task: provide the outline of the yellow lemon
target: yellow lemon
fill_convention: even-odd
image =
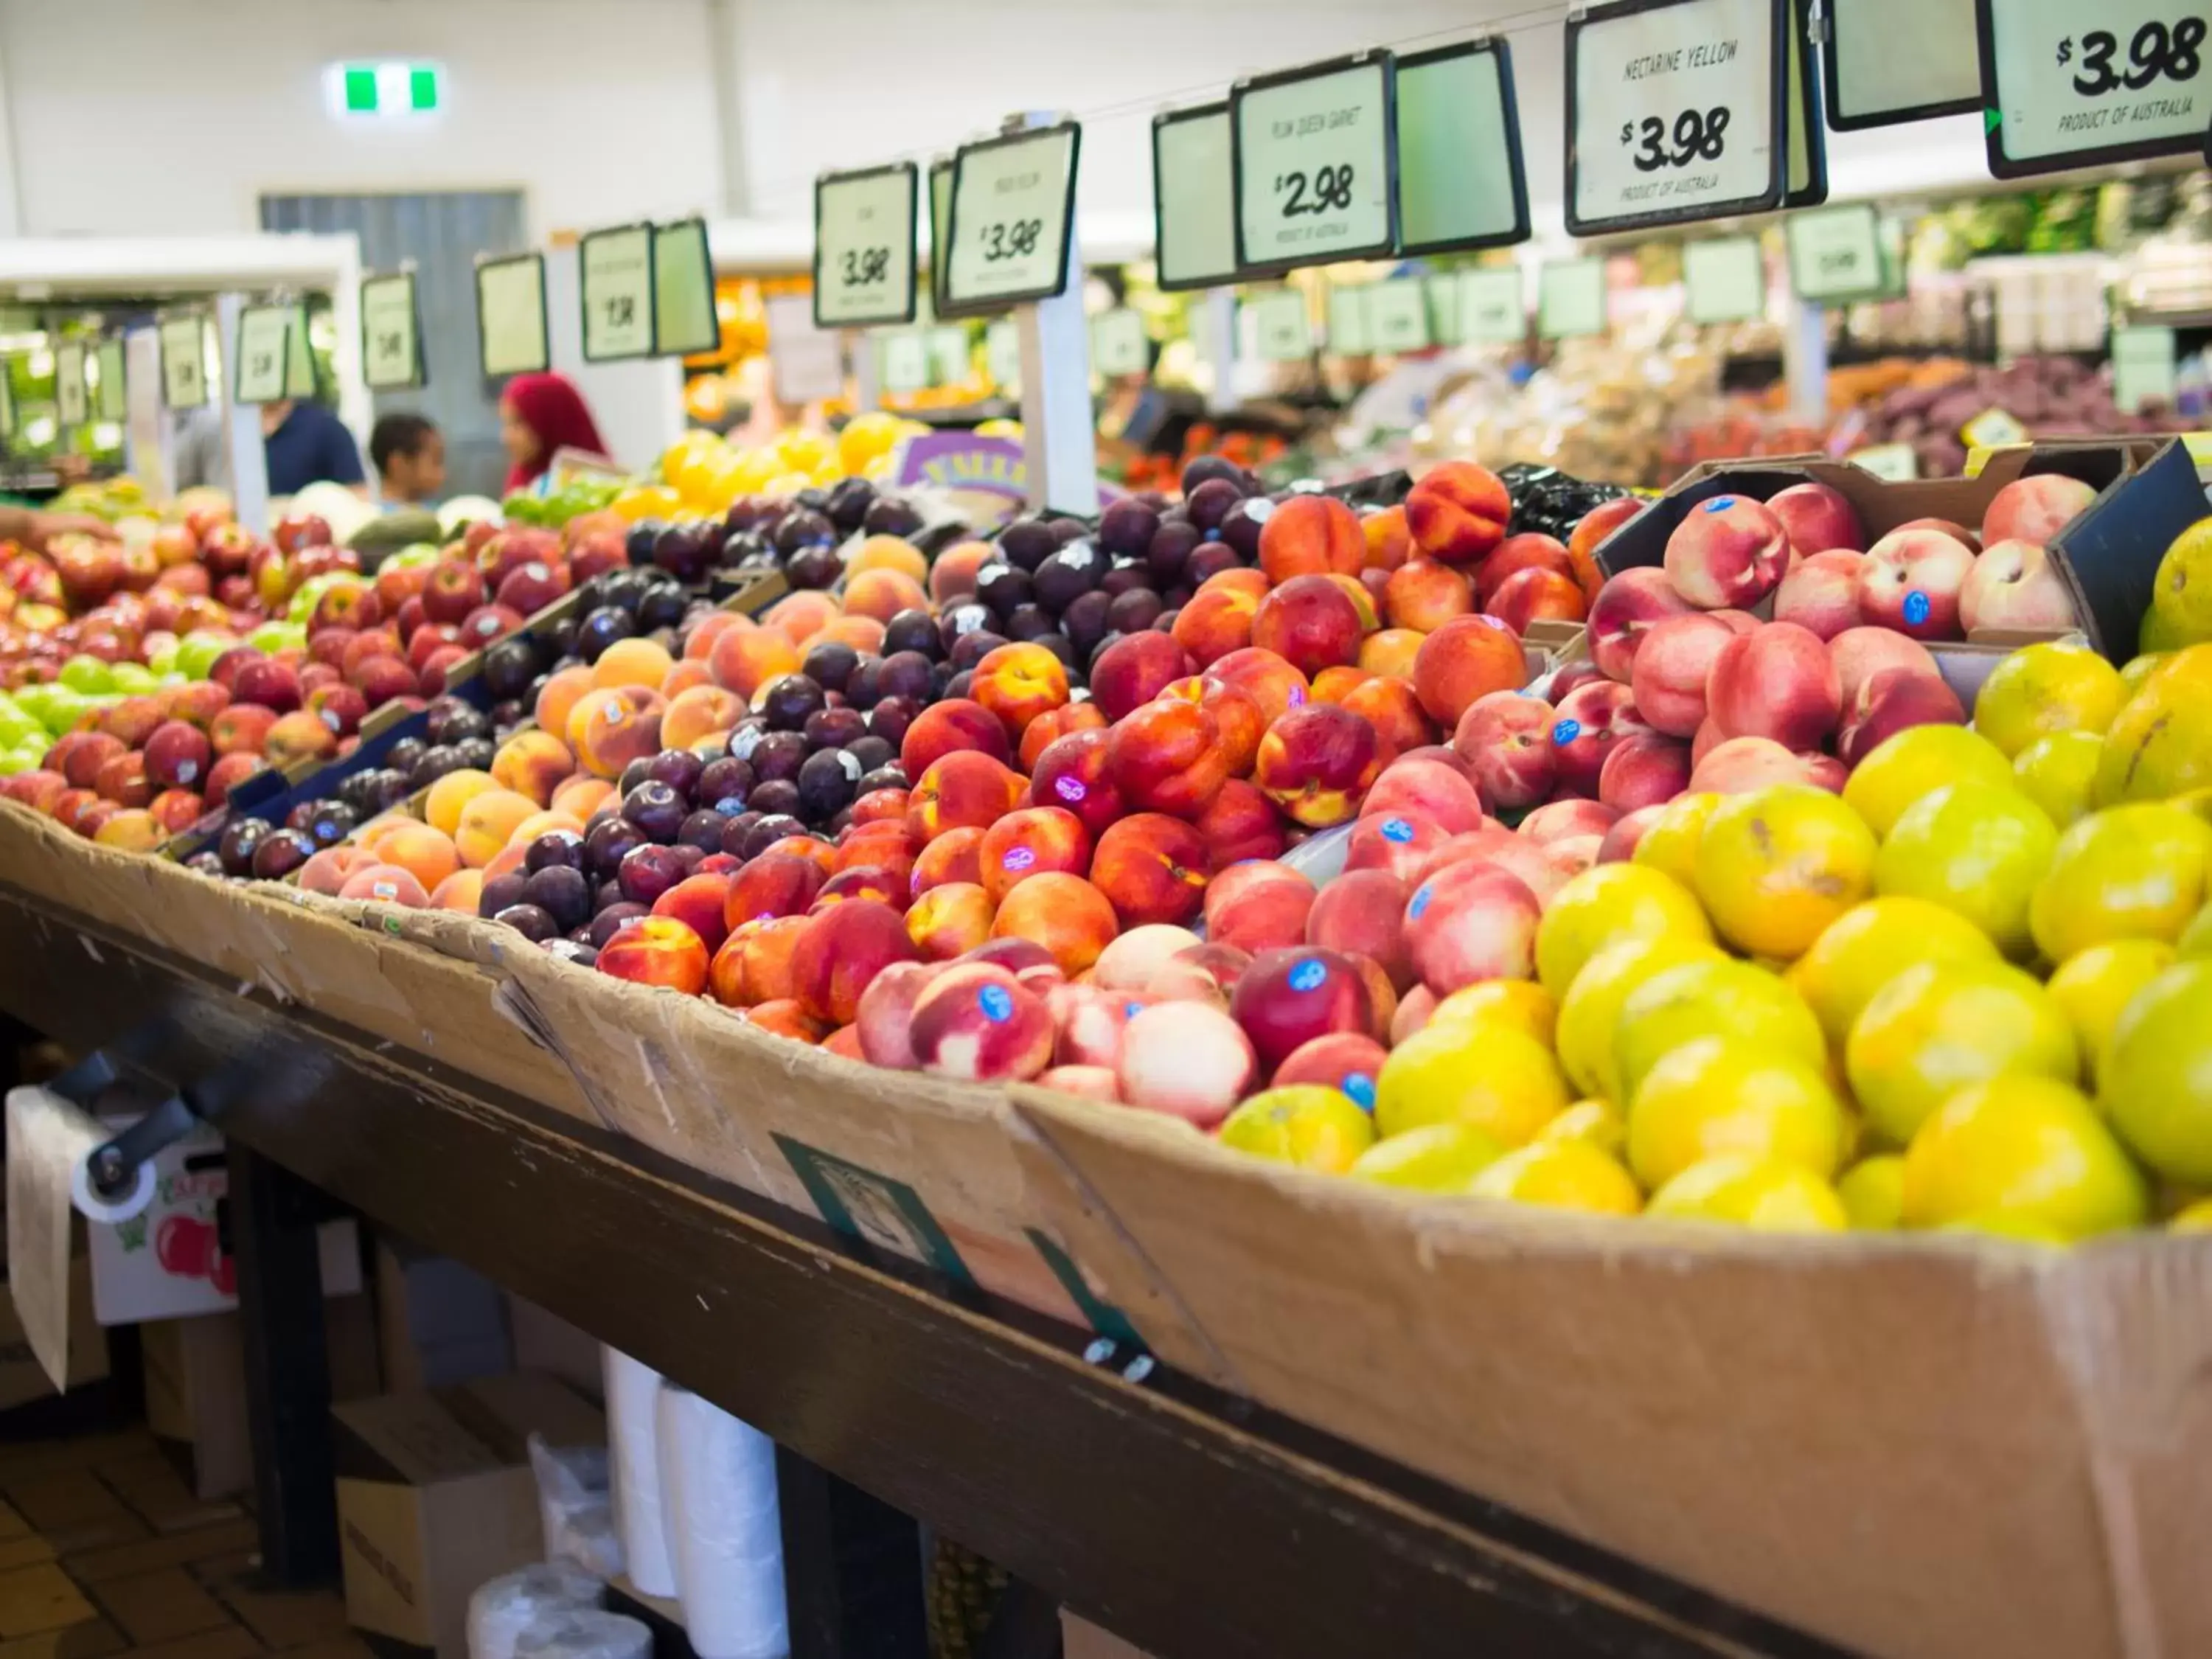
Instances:
[[[1686,887],[1694,884],[1696,851],[1711,814],[1727,798],[1715,792],[1680,795],[1668,804],[1638,842],[1630,861],[1670,876]]]
[[[1835,1187],[1855,1231],[1894,1231],[1901,1225],[1904,1158],[1899,1154],[1882,1154],[1861,1160],[1840,1177]]]
[[[2094,782],[2105,744],[2101,734],[2082,732],[2060,732],[2038,739],[2021,750],[2013,760],[2016,787],[2043,809],[2057,828],[2063,830],[2087,813],[2094,804]]]
[[[2100,804],[2162,799],[2212,784],[2212,645],[2198,644],[2177,652],[2146,679],[2142,690],[2124,704],[2108,731],[2097,778],[2096,797]]]
[[[1802,998],[1777,975],[1745,961],[1717,957],[1678,965],[1643,981],[1624,1000],[1613,1039],[1617,1076],[1632,1100],[1652,1066],[1676,1048],[1705,1037],[1727,1037],[1800,1062],[1816,1072],[1825,1069],[1829,1056],[1820,1024]]]
[[[896,416],[879,411],[866,411],[853,417],[837,434],[836,447],[838,460],[848,473],[858,473],[871,460],[889,452],[899,441],[899,422]]]
[[[2196,1200],[2177,1212],[2166,1223],[2168,1231],[2181,1232],[2212,1231],[2212,1197]]]
[[[1924,961],[1997,960],[1997,949],[1982,930],[1953,910],[1917,896],[1875,897],[1855,907],[1832,923],[1784,976],[1813,1009],[1832,1045],[1839,1052],[1853,1024],[1876,992],[1904,969]]]
[[[1677,1176],[1650,1200],[1644,1213],[1653,1217],[1726,1223],[1756,1231],[1805,1232],[1842,1231],[1850,1224],[1843,1203],[1830,1183],[1800,1164],[1743,1154],[1726,1154],[1696,1164]]]
[[[1621,1115],[1607,1101],[1588,1098],[1573,1104],[1545,1124],[1535,1137],[1536,1140],[1574,1139],[1585,1141],[1617,1157],[1626,1147],[1626,1126]]]
[[[1539,981],[1555,998],[1565,994],[1585,962],[1606,947],[1629,939],[1676,936],[1710,943],[1711,932],[1696,899],[1680,883],[1661,872],[1627,862],[1596,865],[1568,880],[1547,903],[1537,931],[1535,951]]]
[[[2161,559],[2154,583],[2152,610],[2164,629],[2186,643],[2212,640],[2212,518],[2199,520],[2174,539]]]
[[[832,452],[831,440],[821,431],[801,428],[787,429],[778,437],[775,447],[786,468],[793,472],[812,472],[829,459]]]
[[[2212,957],[2212,903],[2207,903],[2185,929],[2177,943],[2178,953],[2184,957],[2197,958]]]
[[[1223,1144],[1260,1157],[1323,1172],[1340,1173],[1351,1169],[1358,1158],[1375,1143],[1375,1128],[1367,1114],[1340,1091],[1321,1085],[1293,1085],[1264,1091],[1246,1099],[1224,1121],[1218,1133]]]
[[[1477,1174],[1468,1190],[1473,1196],[1546,1206],[1632,1216],[1641,1208],[1641,1196],[1632,1178],[1614,1158],[1597,1147],[1581,1140],[1540,1140],[1506,1154]]]
[[[2147,985],[2132,999],[2114,1027],[2106,1051],[2100,1081],[2100,1100],[2123,1140],[2160,1176],[2192,1186],[2212,1185],[2212,961],[2192,959],[2180,962]]]
[[[2059,836],[2044,811],[2014,787],[1960,782],[1936,789],[1906,809],[1895,821],[1875,863],[1875,886],[1885,896],[1916,896],[1951,909],[1982,930],[2008,956],[2024,957],[2031,949],[2029,902],[2050,866]]]
[[[1425,1124],[1457,1121],[1480,1127],[1508,1148],[1522,1145],[1571,1102],[1566,1083],[1549,1048],[1516,1030],[1486,1024],[1419,1031],[1393,1049],[1376,1077],[1376,1128],[1386,1138]]]
[[[1645,1188],[1660,1188],[1686,1168],[1715,1155],[1739,1152],[1802,1164],[1820,1176],[1832,1176],[1841,1161],[1848,1133],[1844,1112],[1820,1072],[1796,1059],[1739,1041],[1711,1036],[1676,1048],[1650,1066],[1637,1089],[1627,1115],[1627,1156],[1630,1167]]]
[[[1901,1218],[1909,1228],[2014,1217],[2073,1240],[2142,1224],[2148,1213],[2148,1184],[2087,1097],[2066,1083],[2045,1077],[2011,1073],[1972,1085],[1953,1094],[1916,1132],[1905,1155]]]
[[[1023,438],[1024,429],[1021,422],[1010,418],[997,417],[980,422],[974,429],[975,436],[988,438],[999,438],[1019,441]]]
[[[1922,963],[1892,979],[1868,1004],[1846,1041],[1845,1060],[1850,1087],[1871,1127],[1892,1146],[1904,1146],[1934,1110],[1960,1089],[2008,1073],[2029,1072],[2071,1085],[2079,1074],[2078,1048],[2070,1025],[2058,1005],[2033,976],[2006,963],[1970,962]]]
[[[1438,1002],[1423,1029],[1435,1029],[1492,1023],[1504,1024],[1550,1047],[1554,1038],[1559,1010],[1551,993],[1534,981],[1492,980],[1478,981],[1453,992]]]
[[[2012,759],[2039,738],[2063,732],[2103,733],[2110,726],[2128,695],[2119,672],[2098,652],[2081,642],[2050,641],[2031,645],[2004,657],[1984,684],[1974,702],[1973,728]]]
[[[2114,940],[2089,947],[2063,962],[2045,987],[2064,1012],[2077,1035],[2087,1075],[2093,1082],[2101,1074],[2103,1056],[2118,1018],[2135,995],[2178,959],[2175,948],[2161,940],[2136,939]]]
[[[1347,1171],[1352,1177],[1379,1183],[1432,1193],[1463,1193],[1480,1171],[1506,1152],[1492,1135],[1470,1123],[1453,1121],[1425,1125],[1376,1141],[1356,1158]]]
[[[2073,1242],[2066,1234],[2030,1216],[2002,1212],[1966,1217],[1932,1229],[1935,1232],[1951,1235],[1973,1235],[2048,1248],[2063,1248]]]
[[[1561,1063],[1578,1090],[1611,1102],[1624,1104],[1627,1097],[1615,1059],[1614,1041],[1621,1010],[1629,995],[1650,978],[1691,961],[1725,959],[1716,946],[1680,938],[1662,937],[1624,942],[1601,951],[1586,963],[1559,1004],[1555,1042]]]
[[[1713,811],[1699,844],[1695,864],[1695,891],[1723,939],[1749,953],[1786,961],[1802,953],[1832,920],[1869,894],[1877,849],[1875,837],[1855,810],[1832,794],[1808,785],[1784,784],[1730,797]]]
[[[2008,787],[2014,781],[2010,757],[1986,738],[1968,728],[1944,723],[1911,726],[1890,737],[1859,761],[1844,786],[1843,798],[1879,837],[1887,837],[1898,817],[1916,801],[1947,785],[1969,781]]]
[[[2141,690],[2148,679],[2168,662],[2170,653],[2166,648],[2145,647],[2142,653],[2121,667],[2122,681],[2130,697]]]
[[[2176,940],[2207,897],[2208,874],[2212,872],[2212,828],[2178,806],[2157,801],[2106,808],[2073,825],[2059,838],[2048,871],[2033,895],[2029,915],[2034,943],[2051,961],[2062,962],[2093,945],[2127,937]]]
[[[757,493],[763,489],[770,481],[786,471],[775,450],[764,447],[739,450],[732,476],[741,493]]]

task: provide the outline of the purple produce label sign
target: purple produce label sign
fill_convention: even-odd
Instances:
[[[1028,499],[1024,447],[1010,439],[981,437],[969,432],[939,432],[905,440],[897,449],[893,483],[899,488],[928,487],[955,493],[975,521],[1001,523],[1026,509]],[[1098,490],[1102,507],[1127,493],[1102,481]]]

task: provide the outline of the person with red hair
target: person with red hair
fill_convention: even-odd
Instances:
[[[508,382],[501,398],[501,441],[513,464],[505,485],[509,492],[529,486],[546,471],[556,451],[566,447],[611,459],[588,408],[576,387],[565,377],[554,372],[519,374]]]

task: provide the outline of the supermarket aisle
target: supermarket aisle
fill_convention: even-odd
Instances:
[[[197,1499],[143,1427],[73,1438],[0,1446],[0,1659],[103,1659],[112,1655],[148,1656],[151,1659],[240,1659],[259,1654],[284,1654],[301,1659],[369,1659],[369,1650],[348,1627],[337,1591],[269,1592],[256,1588],[255,1526],[239,1504]]]

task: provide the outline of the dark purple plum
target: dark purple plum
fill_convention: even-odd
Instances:
[[[763,812],[757,821],[747,830],[744,848],[738,855],[747,860],[757,857],[776,842],[788,836],[806,834],[806,826],[795,817],[782,812]]]
[[[896,764],[887,764],[872,769],[860,778],[855,787],[855,799],[878,788],[909,788],[911,783],[902,769]]]
[[[1240,562],[1234,550],[1225,542],[1215,541],[1203,544],[1193,551],[1187,562],[1183,575],[1183,581],[1194,589],[1209,578],[1224,571],[1240,567]]]
[[[1060,545],[1059,539],[1048,524],[1036,519],[1021,519],[1008,524],[998,537],[997,546],[1001,556],[1012,565],[1033,573]]]
[[[698,781],[703,770],[705,763],[702,757],[689,749],[663,750],[647,760],[647,776],[653,780],[667,785],[686,801],[694,799]]]
[[[821,823],[853,801],[855,786],[865,769],[855,757],[843,750],[825,750],[811,756],[801,769],[797,781],[799,816],[811,823]]]
[[[753,805],[765,814],[779,817],[794,817],[798,814],[799,799],[795,770],[791,776],[765,780],[757,785],[750,799]]]
[[[744,811],[749,793],[755,784],[755,775],[750,763],[727,756],[708,762],[702,769],[694,795],[696,802],[726,818]]]
[[[956,670],[971,670],[990,652],[1009,642],[1006,637],[994,632],[986,630],[964,635],[953,643],[948,659]]]
[[[576,966],[586,969],[595,969],[599,955],[598,950],[586,940],[571,937],[546,941],[544,947],[548,954]]]
[[[925,705],[917,696],[887,696],[874,706],[868,716],[869,732],[895,747],[902,744],[906,732]]]
[[[538,906],[549,914],[562,933],[569,932],[590,920],[593,894],[590,883],[579,869],[554,866],[532,873],[525,878],[525,902]]]
[[[1076,669],[1078,659],[1072,642],[1063,631],[1051,630],[1036,635],[1030,642],[1051,652],[1070,670]]]
[[[939,633],[942,651],[949,653],[955,641],[965,635],[990,629],[994,620],[992,611],[980,602],[967,601],[948,608],[939,620]]]
[[[623,796],[621,815],[648,841],[663,846],[673,842],[690,809],[689,801],[672,786],[650,777]]]
[[[860,527],[871,535],[879,534],[902,537],[909,536],[922,528],[923,521],[921,514],[907,502],[890,496],[879,496],[866,509]]]
[[[954,698],[969,698],[972,694],[974,671],[970,668],[960,670],[951,676],[945,689],[945,696]]]
[[[886,625],[882,650],[885,659],[896,653],[918,652],[932,660],[943,654],[944,647],[936,620],[925,610],[912,609],[897,612]]]
[[[722,814],[710,808],[702,808],[688,815],[678,830],[677,845],[698,847],[702,852],[720,852],[723,826],[726,821]]]
[[[1218,528],[1218,537],[1236,551],[1240,560],[1248,564],[1257,562],[1260,536],[1267,520],[1275,509],[1275,503],[1266,496],[1251,496],[1237,502],[1223,519]]]
[[[810,746],[817,750],[842,748],[867,733],[867,717],[853,708],[828,708],[808,715],[801,732]]]
[[[862,735],[844,745],[845,750],[859,762],[864,771],[871,771],[889,763],[897,754],[897,750],[884,738],[870,733]]]
[[[1060,614],[1060,629],[1079,653],[1088,655],[1109,628],[1108,618],[1113,600],[1102,591],[1095,591],[1081,595]]]
[[[827,707],[824,688],[802,672],[783,675],[761,694],[759,708],[772,731],[796,732],[801,729],[809,716]]]
[[[1158,509],[1138,497],[1127,497],[1111,503],[1101,515],[1097,537],[1099,545],[1111,556],[1133,556],[1143,555],[1160,527],[1161,517]]]
[[[805,547],[791,555],[783,566],[787,582],[794,589],[825,590],[834,586],[843,574],[843,564],[836,547],[824,545]]]
[[[1186,465],[1179,483],[1187,504],[1188,499],[1202,483],[1212,480],[1223,480],[1238,484],[1241,493],[1244,473],[1235,463],[1218,455],[1203,455],[1194,459]]]
[[[609,647],[637,633],[636,622],[630,611],[617,605],[604,605],[586,614],[578,625],[577,652],[586,664],[595,663]]]
[[[729,733],[726,744],[727,753],[732,757],[750,761],[759,741],[767,734],[768,728],[764,716],[750,714],[740,718]]]
[[[1107,559],[1088,541],[1078,540],[1061,548],[1038,567],[1036,580],[1036,601],[1055,615],[1063,614],[1068,605],[1083,593],[1097,588],[1106,573]]]
[[[525,900],[527,877],[522,873],[511,872],[484,880],[480,890],[478,915],[487,918],[495,916],[499,911]]]
[[[686,864],[672,846],[647,845],[635,848],[623,858],[616,876],[626,900],[648,907],[688,872]]]
[[[1056,628],[1055,619],[1036,604],[1028,604],[1018,607],[1006,618],[1003,625],[1006,636],[1012,641],[1030,641]],[[955,659],[958,653],[956,647]]]
[[[535,837],[524,850],[523,869],[532,874],[547,868],[563,867],[583,871],[590,861],[584,836],[569,830],[553,830]]]
[[[293,873],[317,850],[316,844],[305,831],[293,829],[273,830],[258,840],[251,856],[251,874],[258,880],[277,880]]]
[[[803,735],[797,731],[765,732],[753,748],[750,762],[757,779],[757,788],[763,783],[794,780],[801,764],[811,751]]]
[[[1124,592],[1114,600],[1109,612],[1109,623],[1112,629],[1125,633],[1141,631],[1152,627],[1165,607],[1160,595],[1146,588]]]
[[[554,917],[538,904],[524,902],[504,907],[492,917],[495,921],[508,926],[535,943],[549,944],[560,935],[561,931]]]
[[[934,656],[911,651],[902,651],[884,658],[877,677],[881,701],[908,699],[926,700],[930,690]]]
[[[1178,579],[1190,554],[1204,538],[1196,527],[1184,521],[1163,524],[1149,542],[1145,556],[1146,565],[1157,579],[1164,581]]]
[[[264,839],[272,832],[270,824],[262,820],[237,817],[226,826],[219,839],[216,848],[225,874],[241,878],[252,874],[254,854]]]
[[[645,836],[624,818],[615,815],[589,827],[585,836],[588,873],[602,883],[614,878],[623,860],[633,850],[647,843]]]
[[[1147,567],[1139,562],[1127,561],[1116,562],[1109,567],[1099,584],[1099,590],[1115,598],[1128,592],[1152,587],[1155,582]]]
[[[679,583],[695,586],[703,582],[714,565],[719,548],[702,525],[671,525],[655,538],[652,556],[654,566],[676,578]]]
[[[1188,520],[1202,531],[1210,532],[1220,526],[1235,506],[1245,499],[1246,493],[1239,483],[1216,477],[1200,483],[1188,495],[1184,504]]]
[[[860,654],[854,647],[841,641],[827,641],[813,645],[801,661],[799,672],[829,691],[842,692],[853,671],[860,663]]]
[[[836,528],[825,514],[808,509],[787,514],[776,525],[769,538],[774,550],[786,560],[804,549],[822,546],[834,546],[838,538]]]
[[[591,942],[596,949],[604,946],[625,922],[649,914],[649,907],[623,900],[601,907],[590,922]]]
[[[1030,602],[1033,591],[1033,580],[1030,573],[1008,563],[994,562],[983,565],[977,573],[975,598],[990,608],[999,617],[1006,618],[1017,608]]]

